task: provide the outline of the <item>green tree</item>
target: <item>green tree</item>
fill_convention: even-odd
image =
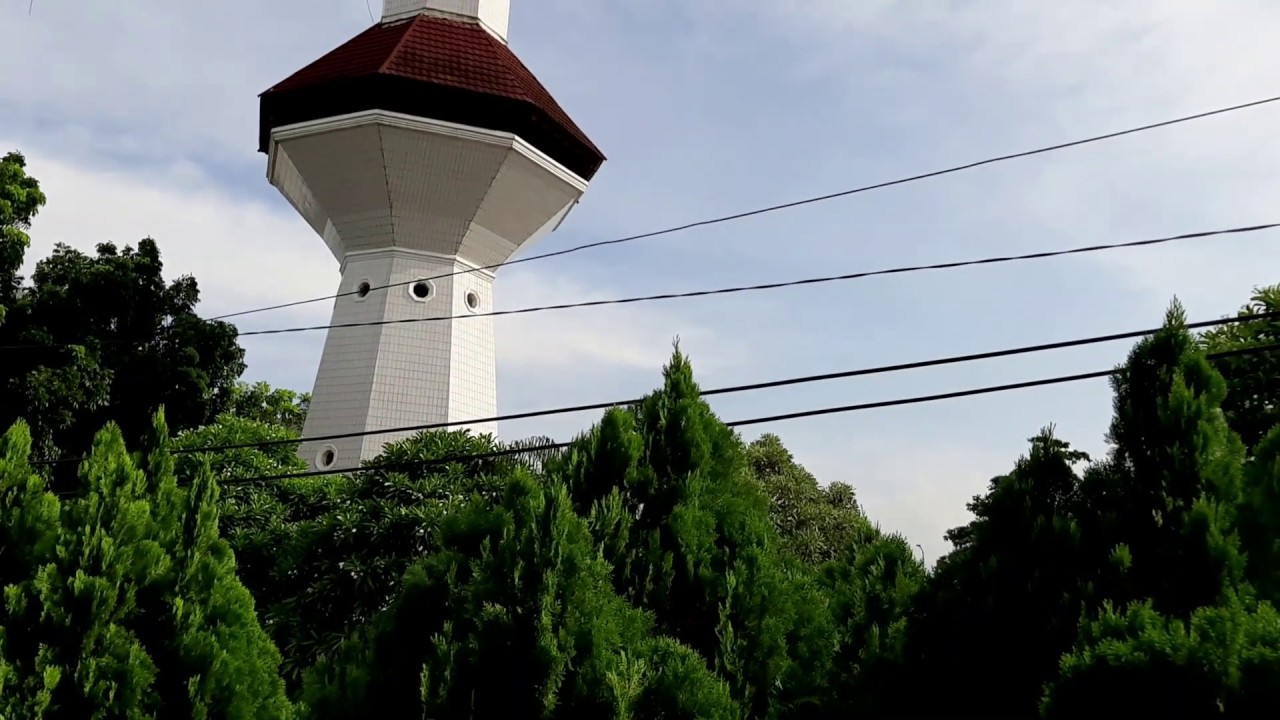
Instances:
[[[307,471],[307,464],[297,455],[297,442],[300,436],[297,431],[282,425],[226,412],[211,423],[179,433],[174,442],[177,459],[179,477],[192,477],[206,463],[219,482],[230,485],[225,492],[236,493],[242,479]],[[215,448],[208,451],[200,451],[205,448]]]
[[[1238,433],[1251,454],[1244,473],[1239,523],[1242,542],[1248,551],[1247,575],[1260,594],[1274,602],[1280,601],[1280,410],[1276,407],[1280,392],[1280,352],[1262,352],[1253,354],[1215,358],[1214,367],[1224,376],[1228,390],[1221,407],[1230,427]],[[1280,343],[1280,318],[1236,323],[1205,332],[1202,339],[1207,352],[1221,352],[1272,345]],[[1280,311],[1280,285],[1256,289],[1248,303],[1240,309],[1240,317]]]
[[[302,432],[311,397],[309,393],[301,393],[281,388],[273,388],[266,382],[249,383],[240,380],[230,388],[226,412],[231,415],[240,418],[277,426],[298,433]]]
[[[941,558],[914,605],[908,636],[908,652],[917,681],[933,690],[903,697],[903,705],[918,714],[958,717],[1034,717],[1043,685],[1056,675],[1059,657],[1072,647],[1084,600],[1083,589],[1097,564],[1084,556],[1078,520],[1080,479],[1073,467],[1088,458],[1046,429],[1030,440],[1030,449],[1008,474],[993,479],[986,495],[976,497],[968,506],[975,519],[947,533],[954,551]]]
[[[498,505],[479,495],[441,522],[438,547],[408,573],[399,596],[366,637],[347,647],[346,667],[322,668],[310,678],[308,700],[317,717],[357,717],[375,703],[381,713],[396,717],[487,717],[734,718],[738,715],[723,683],[680,647],[651,640],[648,634],[652,620],[613,594],[608,569],[562,485],[546,487],[525,469],[514,469]]]
[[[1138,343],[1114,376],[1115,410],[1108,437],[1112,446],[1108,457],[1084,475],[1081,491],[1090,512],[1084,519],[1088,551],[1123,568],[1123,575],[1101,588],[1104,597],[1123,607],[1129,602],[1151,600],[1156,610],[1184,620],[1197,608],[1217,604],[1226,592],[1234,591],[1244,579],[1244,558],[1237,535],[1237,515],[1242,499],[1244,445],[1227,425],[1220,407],[1228,388],[1186,328],[1182,308],[1175,301],[1160,332]]]
[[[1248,554],[1247,568],[1248,578],[1260,596],[1274,603],[1280,602],[1280,425],[1271,430],[1257,446],[1245,469],[1243,495],[1240,511],[1240,530],[1241,542]]]
[[[1213,608],[1237,592],[1250,593],[1243,584],[1245,565],[1236,522],[1242,499],[1243,445],[1227,425],[1220,407],[1227,387],[1186,328],[1181,308],[1175,301],[1160,332],[1136,344],[1113,378],[1115,398],[1108,456],[1078,475],[1073,467],[1087,459],[1046,432],[1032,442],[1032,452],[971,505],[975,521],[948,534],[956,549],[940,561],[917,608],[911,629],[913,651],[941,703],[923,710],[973,716],[1033,716],[1044,687],[1059,675],[1060,656],[1076,651],[1078,663],[1103,636],[1093,632],[1099,627],[1114,629],[1132,603],[1145,603],[1169,623],[1184,622],[1201,608]],[[984,678],[1001,678],[1000,693],[982,692]],[[1126,608],[1117,615],[1103,607]],[[1154,664],[1143,672],[1160,673]]]
[[[300,682],[303,672],[323,657],[334,657],[344,639],[369,622],[396,597],[400,581],[412,564],[434,550],[440,521],[476,497],[495,504],[518,460],[505,458],[451,462],[447,459],[491,453],[502,448],[490,437],[457,431],[424,433],[389,445],[370,464],[384,469],[364,471],[347,480],[323,478],[262,484],[242,489],[236,510],[238,526],[246,531],[236,539],[264,563],[252,575],[253,588],[262,605],[265,620],[284,657],[285,676],[291,684]]]
[[[631,409],[613,409],[564,456],[549,465],[549,473],[570,487],[576,508],[589,515],[593,533],[613,568],[614,587],[634,605],[654,613],[659,631],[689,645],[725,678],[750,717],[772,718],[814,703],[819,696],[835,644],[829,612],[812,576],[778,552],[779,538],[770,520],[768,500],[748,469],[740,439],[716,417],[701,398],[688,360],[677,350],[664,371],[664,386]]]
[[[837,558],[862,534],[870,530],[870,524],[860,510],[854,489],[848,484],[836,482],[822,488],[812,474],[798,463],[775,434],[764,434],[746,447],[746,458],[753,475],[769,500],[769,515],[784,545],[791,554],[807,564],[814,565]]]
[[[27,231],[32,221],[46,201],[37,180],[27,174],[25,157],[17,151],[12,151],[0,158],[0,324],[3,324],[8,308],[12,307],[17,297],[21,282],[20,272],[30,241]]]
[[[1116,572],[1097,578],[1101,609],[1081,624],[1075,648],[1064,658],[1059,675],[1047,688],[1042,712],[1051,717],[1074,717],[1091,709],[1122,713],[1137,708],[1160,713],[1254,717],[1268,693],[1262,687],[1276,678],[1276,617],[1269,607],[1251,607],[1253,591],[1245,582],[1245,556],[1239,540],[1237,522],[1243,499],[1244,444],[1230,429],[1221,408],[1228,387],[1186,329],[1180,307],[1175,302],[1160,333],[1138,343],[1113,380],[1116,397],[1109,458],[1087,471],[1080,487],[1090,513],[1082,516],[1088,553],[1101,560],[1109,557]],[[1250,687],[1247,700],[1240,693]]]
[[[1149,603],[1137,603],[1120,612],[1108,605],[1097,618],[1082,625],[1080,645],[1063,660],[1061,672],[1045,691],[1043,718],[1073,718],[1100,716],[1259,718],[1272,716],[1280,699],[1280,615],[1268,604],[1251,608],[1234,596],[1223,606],[1198,608],[1187,622],[1158,613]]]
[[[335,511],[352,481],[343,475],[245,482],[252,479],[306,472],[307,466],[296,453],[298,433],[279,425],[240,417],[228,411],[211,424],[180,434],[174,441],[176,473],[180,483],[190,483],[202,472],[211,472],[220,485],[220,530],[236,556],[240,579],[254,596],[265,626],[276,638],[269,609],[294,595],[298,580],[283,574],[282,552],[296,546],[298,530]],[[201,448],[240,446],[208,452],[195,452]]]
[[[236,329],[228,323],[202,320],[194,311],[200,295],[194,278],[187,276],[165,282],[159,248],[152,239],[121,250],[109,243],[100,244],[94,257],[61,244],[37,265],[30,284],[22,287],[0,330],[0,344],[27,346],[26,350],[11,352],[0,373],[0,424],[23,418],[30,422],[40,458],[86,452],[98,427],[114,421],[130,443],[146,436],[152,414],[163,405],[172,427],[179,431],[204,425],[225,409],[235,380],[244,369],[243,352],[236,341]]]
[[[903,709],[904,700],[922,680],[908,669],[906,661],[907,629],[913,604],[926,578],[925,568],[906,539],[898,534],[885,534],[871,527],[848,544],[839,558],[824,565],[821,577],[823,590],[830,599],[831,611],[837,627],[838,648],[828,690],[829,695],[823,703],[821,717],[837,718],[894,716]]]
[[[163,416],[159,416],[147,451],[131,458],[118,428],[109,426],[97,435],[92,452],[80,469],[81,493],[61,500],[49,492],[29,464],[31,441],[26,425],[17,422],[0,443],[0,510],[7,518],[0,530],[0,569],[6,597],[0,613],[0,715],[7,717],[156,717],[285,718],[294,714],[277,671],[280,656],[257,622],[252,598],[236,578],[233,554],[217,532],[217,484],[206,470],[186,489],[176,484]]]
[[[1239,435],[1248,448],[1254,448],[1280,421],[1280,407],[1276,404],[1280,395],[1280,352],[1263,353],[1216,358],[1213,365],[1224,378],[1230,390],[1222,402],[1222,408],[1232,429]],[[1206,351],[1213,353],[1280,344],[1280,317],[1225,325],[1205,332],[1202,339]],[[1240,309],[1238,316],[1243,317],[1258,314],[1280,312],[1280,284],[1256,289],[1248,302]]]

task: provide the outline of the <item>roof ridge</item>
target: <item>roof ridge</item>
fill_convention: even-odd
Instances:
[[[288,83],[298,76],[303,75],[327,60],[330,56],[358,43],[364,37],[384,28],[382,24],[375,24],[366,28],[347,40],[334,47],[323,55],[308,63],[285,78],[277,82],[259,94],[259,97],[276,91],[279,87]]]
[[[418,14],[411,19],[408,23],[405,23],[405,27],[396,43],[379,66],[376,73],[385,73],[389,65],[398,55],[407,39],[412,33],[419,21],[424,15]]]

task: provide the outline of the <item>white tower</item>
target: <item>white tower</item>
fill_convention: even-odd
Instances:
[[[505,44],[510,0],[384,0],[383,20],[261,95],[260,150],[268,154],[268,178],[324,240],[340,264],[342,276],[323,353],[304,430],[306,438],[362,432],[375,434],[303,444],[299,453],[317,470],[352,468],[401,435],[375,432],[394,427],[491,417],[497,414],[493,320],[479,315],[492,309],[494,272],[474,269],[503,262],[520,247],[555,229],[581,196],[605,158]],[[489,423],[470,426],[481,433],[496,430]]]

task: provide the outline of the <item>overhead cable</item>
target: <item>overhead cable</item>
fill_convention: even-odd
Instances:
[[[1156,333],[1162,328],[1149,328],[1046,343],[861,368],[729,386],[701,391],[701,397],[707,397],[905,371],[988,360],[1142,338]],[[258,449],[376,435],[410,433],[482,424],[522,420],[592,411],[597,411],[639,403],[641,399],[635,398],[504,414],[497,416],[313,436],[173,449],[174,454],[221,452],[245,449]],[[1240,323],[1280,319],[1280,311],[1258,313],[1187,323],[1185,327],[1190,330],[1200,330]],[[37,465],[46,465],[82,462],[85,457],[70,457],[33,463]]]
[[[528,256],[486,266],[450,272],[424,279],[436,280],[479,271],[495,270],[501,267],[562,256],[594,248],[617,245],[676,233],[818,203],[876,190],[956,173],[984,166],[1099,142],[1210,117],[1261,106],[1280,101],[1280,96],[1275,96],[1076,140],[1013,153],[892,180],[736,213],[687,223],[654,231],[580,245],[557,251]],[[358,290],[224,314],[209,319],[221,320],[257,313],[282,309],[331,300],[361,292],[386,289],[418,282],[421,278],[408,281],[384,285],[364,290]]]
[[[889,400],[807,410],[726,422],[727,426],[735,428],[798,419],[917,404],[1048,386],[1113,376],[1119,370],[1111,369],[941,393]],[[355,472],[382,471],[439,466],[527,454],[535,452],[565,449],[572,446],[573,442],[558,442],[523,448],[510,448],[486,453],[420,460],[368,464],[358,467],[300,472],[230,479],[222,484],[243,484],[345,474]],[[1276,343],[1208,354],[1209,359],[1250,355],[1280,350],[1280,343]]]
[[[1141,338],[1155,334],[1160,328],[1139,330],[952,356],[744,384],[700,391],[703,397],[731,394],[820,382],[980,361]],[[638,398],[505,414],[489,417],[309,437],[180,449],[175,452],[194,453],[270,447],[387,434],[397,434],[536,418],[607,409],[641,402]],[[1185,326],[1190,330],[1200,330],[1238,323],[1280,319],[1280,310],[1190,323]]]
[[[931,270],[955,269],[965,267],[1035,260],[1121,249],[1159,245],[1179,241],[1249,233],[1278,228],[1280,223],[1264,224],[1190,233],[1143,240],[1078,247],[1060,250],[909,266],[741,286],[559,304],[434,317],[420,317],[257,330],[240,332],[239,337],[272,335],[347,328],[465,320],[474,318],[529,314],[550,311],[702,297],[779,289]]]
[[[621,298],[536,306],[523,308],[435,317],[420,317],[375,321],[269,329],[240,332],[239,337],[274,335],[345,328],[465,320],[471,318],[529,314],[548,311],[692,298],[770,290],[917,272],[999,264],[1167,244],[1179,241],[1202,239],[1220,236],[1244,234],[1280,228],[1279,222],[1189,233],[1125,242],[1093,245],[1016,255],[994,256],[977,259],[898,267],[759,284]],[[69,348],[74,345],[67,344],[0,345],[0,350]]]

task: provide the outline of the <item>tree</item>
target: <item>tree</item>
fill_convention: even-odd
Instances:
[[[1230,390],[1222,402],[1222,408],[1232,429],[1241,437],[1247,448],[1254,448],[1280,421],[1280,409],[1276,399],[1280,397],[1280,353],[1263,352],[1215,359],[1214,366],[1224,378]],[[1207,352],[1215,353],[1280,344],[1280,317],[1224,325],[1204,332],[1202,341]],[[1280,285],[1255,289],[1250,301],[1239,310],[1238,317],[1280,312]]]
[[[29,420],[40,458],[86,452],[98,427],[113,421],[130,443],[147,435],[151,416],[162,405],[175,431],[198,427],[215,418],[226,407],[235,381],[245,368],[234,325],[201,319],[194,311],[200,295],[194,278],[186,276],[166,284],[159,249],[153,240],[145,239],[136,248],[100,243],[94,257],[59,244],[51,256],[38,262],[30,285],[22,288],[0,331],[0,344],[24,346],[29,349],[15,352],[0,372],[0,423],[8,424],[21,417]]]
[[[297,433],[281,426],[235,416],[230,412],[222,414],[215,423],[182,433],[174,441],[176,476],[181,484],[191,483],[203,472],[210,472],[220,485],[220,531],[236,555],[239,576],[256,600],[264,626],[272,633],[272,616],[267,610],[292,595],[298,579],[281,575],[282,552],[295,544],[297,529],[334,511],[351,481],[345,477],[310,477],[264,481],[254,479],[305,472],[308,466],[296,454]],[[230,448],[198,453],[201,448],[225,448]]]
[[[347,646],[347,665],[312,673],[308,701],[319,717],[355,717],[374,702],[381,713],[396,717],[495,717],[736,718],[738,714],[723,683],[679,646],[649,638],[652,620],[612,593],[608,567],[597,553],[585,523],[576,515],[564,486],[545,486],[524,469],[515,469],[497,506],[479,495],[442,521],[437,548],[409,571],[399,596],[367,636]]]
[[[1085,473],[1081,489],[1090,510],[1085,529],[1089,549],[1100,559],[1111,558],[1124,569],[1123,576],[1102,588],[1104,597],[1123,607],[1129,602],[1150,600],[1157,611],[1185,619],[1197,608],[1214,605],[1244,581],[1244,557],[1237,535],[1237,517],[1242,498],[1242,479],[1245,453],[1243,443],[1228,427],[1220,407],[1228,388],[1188,331],[1181,306],[1175,300],[1159,333],[1136,344],[1124,365],[1114,374],[1115,410],[1108,437],[1112,445],[1108,458]]]
[[[283,654],[285,678],[296,688],[304,672],[323,657],[334,658],[344,639],[369,622],[396,597],[401,579],[412,564],[434,550],[439,522],[477,497],[496,504],[518,459],[501,458],[452,462],[448,459],[482,455],[502,449],[491,437],[457,431],[424,433],[389,445],[370,464],[381,469],[360,472],[348,480],[325,478],[266,483],[243,489],[236,516],[244,533],[235,537],[263,563],[256,565],[252,580],[266,623]]]
[[[273,388],[266,382],[249,383],[241,381],[236,383],[230,388],[226,412],[234,417],[277,426],[296,433],[302,432],[311,397],[309,393],[301,393],[281,388]]]
[[[279,424],[245,417],[227,411],[210,424],[182,432],[175,439],[179,478],[191,477],[206,463],[219,482],[229,484],[227,490],[233,495],[243,484],[242,479],[306,471],[308,465],[297,455],[298,432]]]
[[[186,489],[176,485],[163,416],[157,416],[149,449],[130,458],[118,427],[109,426],[97,435],[91,454],[80,468],[81,494],[63,500],[50,493],[29,464],[31,441],[25,423],[16,423],[0,442],[0,508],[7,520],[0,529],[0,574],[7,593],[0,615],[0,715],[7,717],[171,717],[284,718],[294,715],[277,671],[280,657],[255,618],[253,600],[236,578],[233,554],[217,534],[217,485],[206,470]]]
[[[1228,427],[1220,408],[1227,387],[1186,328],[1182,309],[1175,301],[1160,332],[1136,344],[1114,376],[1115,410],[1108,437],[1111,447],[1107,457],[1078,475],[1073,467],[1088,459],[1047,432],[1032,441],[1032,452],[1008,475],[994,480],[990,492],[970,505],[975,521],[948,534],[956,549],[940,561],[915,613],[911,633],[925,678],[945,690],[937,695],[946,704],[928,710],[956,715],[1032,716],[1047,684],[1059,677],[1061,656],[1076,653],[1072,662],[1089,664],[1094,644],[1112,642],[1134,604],[1145,604],[1168,627],[1247,589],[1236,521],[1242,498],[1243,445]],[[1001,678],[1000,693],[981,692],[985,678]],[[1090,665],[1092,683],[1103,665]],[[1142,671],[1159,674],[1154,664]],[[972,659],[980,647],[982,661]]]
[[[658,630],[688,645],[728,681],[734,696],[752,717],[773,718],[817,700],[834,647],[830,614],[811,574],[791,564],[778,552],[779,538],[770,520],[768,501],[747,467],[740,438],[715,417],[701,397],[688,361],[677,349],[664,371],[664,386],[630,409],[613,409],[564,456],[550,464],[548,472],[571,489],[575,507],[589,516],[593,533],[613,568],[614,586],[635,606],[654,613]]]
[[[1133,604],[1121,612],[1108,604],[1097,618],[1082,625],[1080,645],[1063,660],[1060,674],[1047,688],[1042,706],[1043,718],[1076,718],[1090,716],[1123,716],[1257,718],[1270,716],[1280,701],[1280,616],[1268,603],[1250,608],[1237,596],[1221,606],[1198,608],[1186,622],[1158,613],[1149,602]]]
[[[836,718],[893,716],[902,710],[904,699],[922,679],[911,673],[905,662],[907,632],[912,606],[926,578],[925,568],[906,539],[898,534],[883,534],[878,529],[867,528],[862,535],[848,544],[837,560],[824,564],[821,573],[822,587],[830,602],[838,641],[827,697],[823,703],[821,717]]]
[[[1221,406],[1229,426],[1240,436],[1251,456],[1244,471],[1239,523],[1242,543],[1248,550],[1247,577],[1262,596],[1274,602],[1280,601],[1280,450],[1280,412],[1276,400],[1280,395],[1280,352],[1260,352],[1214,358],[1214,368],[1224,377],[1228,390]],[[1280,317],[1224,325],[1204,333],[1202,340],[1206,352],[1219,353],[1280,344]],[[1280,284],[1256,289],[1238,313],[1239,317],[1280,312]]]
[[[1241,544],[1248,552],[1247,571],[1249,580],[1260,596],[1274,603],[1280,602],[1280,425],[1273,428],[1257,445],[1245,469],[1243,494],[1239,517]]]
[[[769,500],[769,515],[787,550],[803,562],[813,565],[839,557],[861,533],[870,531],[870,524],[860,510],[853,487],[836,481],[823,489],[812,474],[796,462],[779,437],[773,434],[764,434],[746,447],[746,458],[754,478]]]
[[[30,240],[26,232],[34,218],[46,201],[36,179],[26,174],[26,158],[18,151],[12,151],[0,158],[0,324],[3,324],[7,311],[16,301],[20,287],[21,279],[19,275]]]
[[[1272,558],[1264,538],[1249,534],[1249,520],[1267,519],[1243,482],[1244,444],[1228,427],[1221,406],[1227,394],[1225,381],[1210,365],[1184,328],[1180,309],[1175,304],[1162,332],[1138,345],[1116,379],[1116,414],[1111,433],[1115,447],[1099,478],[1099,490],[1105,493],[1099,526],[1103,542],[1124,550],[1125,576],[1099,614],[1082,624],[1077,648],[1063,660],[1061,675],[1047,688],[1043,708],[1047,717],[1073,717],[1093,709],[1124,712],[1130,710],[1256,718],[1280,698],[1275,689],[1280,673],[1280,618],[1267,603],[1257,604],[1245,576],[1245,557],[1238,533],[1238,519],[1245,517],[1245,537],[1254,541],[1266,571]],[[1255,491],[1262,491],[1275,450],[1265,439],[1254,458]],[[1257,431],[1260,405],[1242,403],[1244,427]]]
[[[968,504],[974,520],[946,533],[955,550],[941,558],[911,612],[907,653],[919,681],[934,691],[904,698],[904,705],[923,715],[945,715],[955,717],[1030,717],[1036,714],[1042,686],[1056,675],[1059,657],[1071,648],[1085,598],[1083,591],[1097,564],[1084,555],[1079,521],[1081,480],[1073,467],[1088,457],[1057,438],[1050,427],[1031,439],[1029,452],[1017,461],[1012,471],[991,481],[989,491]]]

